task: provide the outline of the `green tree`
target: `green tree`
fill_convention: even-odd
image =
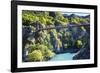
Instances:
[[[43,60],[43,56],[41,51],[39,50],[35,50],[31,53],[29,53],[28,57],[30,61],[42,61]]]

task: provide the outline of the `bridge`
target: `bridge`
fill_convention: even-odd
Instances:
[[[68,24],[68,26],[59,26],[53,27],[55,26],[51,27],[39,28],[35,31],[29,34],[28,36],[30,36],[29,40],[31,40],[35,37],[33,36],[36,36],[38,32],[45,30],[56,29],[66,28],[75,27],[88,26],[90,26],[90,24],[76,24],[78,25],[72,24]],[[80,35],[83,36],[85,34]],[[85,32],[86,32],[86,31],[85,30]]]
[[[90,24],[78,24],[76,25],[72,24],[68,24],[68,26],[60,26],[50,27],[40,28],[34,32],[38,32],[44,30],[55,29],[66,28],[73,27],[77,27],[86,26],[90,26]]]

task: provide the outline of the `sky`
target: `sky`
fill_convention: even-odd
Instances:
[[[77,12],[64,12],[61,14],[65,14],[69,15],[74,14],[80,16],[84,16],[91,15],[89,13],[85,13]]]

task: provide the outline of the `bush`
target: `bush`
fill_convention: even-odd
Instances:
[[[64,48],[68,48],[68,44],[64,44]]]
[[[42,44],[35,44],[36,45],[30,46],[30,54],[29,56],[31,61],[33,60],[34,61],[34,60],[39,60],[40,61],[41,58],[40,58],[41,57],[40,54],[42,55],[43,58],[42,59],[44,61],[44,60],[47,60],[53,57],[55,54],[46,46]],[[40,56],[38,59],[37,57]],[[35,51],[35,53],[34,52]],[[34,54],[35,54],[35,55]],[[36,54],[37,54],[37,55]],[[33,55],[34,55],[34,56]],[[38,55],[38,56],[37,56]],[[35,58],[34,58],[35,57]]]
[[[33,52],[28,55],[29,60],[32,61],[42,61],[43,60],[43,56],[41,51],[39,50],[34,50]]]
[[[76,44],[78,48],[82,48],[83,43],[82,42],[81,40],[78,40],[77,39]]]
[[[26,14],[22,14],[22,19],[23,25],[27,25],[28,26],[34,22],[38,21],[40,19],[38,17],[31,14],[25,13]]]
[[[45,55],[47,59],[53,58],[52,57],[56,54],[51,51],[52,50],[47,50],[46,54]]]

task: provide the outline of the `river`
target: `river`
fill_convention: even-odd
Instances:
[[[68,60],[72,60],[74,55],[76,54],[74,53],[65,53],[61,54],[57,54],[50,60],[48,61],[61,61]]]

